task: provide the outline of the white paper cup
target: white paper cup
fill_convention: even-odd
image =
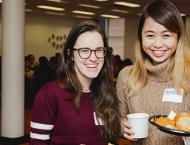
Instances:
[[[185,145],[190,145],[190,137],[182,137],[184,141]]]
[[[132,126],[132,130],[136,133],[131,137],[136,138],[144,138],[148,137],[148,122],[149,114],[145,113],[136,113],[132,114],[128,114],[127,116],[129,124]]]

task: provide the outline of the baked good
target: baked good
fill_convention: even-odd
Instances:
[[[190,113],[179,113],[181,114],[177,114],[174,119],[175,122],[178,129],[188,131],[190,131]]]
[[[175,121],[170,119],[166,117],[159,117],[161,118],[157,118],[155,121],[155,123],[160,124],[158,125],[163,126],[169,128],[176,129],[175,122]]]
[[[187,113],[183,112],[185,113],[180,113],[175,115],[174,119],[171,119],[167,117],[163,117],[157,118],[154,120],[155,123],[161,126],[173,129],[181,130],[186,131],[190,131],[190,113]]]

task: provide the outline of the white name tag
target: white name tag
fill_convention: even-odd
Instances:
[[[163,101],[169,102],[182,103],[183,99],[183,98],[182,94],[183,96],[182,92],[181,94],[178,94],[174,88],[166,88],[164,91],[163,97],[162,100]]]
[[[104,125],[102,119],[97,117],[95,112],[93,112],[94,119],[95,123],[95,125]]]

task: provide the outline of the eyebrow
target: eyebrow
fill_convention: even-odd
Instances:
[[[147,30],[147,31],[144,32],[146,33],[155,33],[155,32],[151,30]]]
[[[149,33],[155,33],[155,32],[151,30],[148,30],[144,32],[146,33],[144,34]],[[171,31],[165,30],[160,33],[170,32]]]

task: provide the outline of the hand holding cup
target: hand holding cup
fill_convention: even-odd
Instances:
[[[130,137],[135,138],[144,138],[148,137],[148,122],[149,114],[145,113],[134,113],[132,114],[128,114],[127,117],[129,125],[130,127],[131,125],[130,131],[131,133],[131,129],[133,131]]]

